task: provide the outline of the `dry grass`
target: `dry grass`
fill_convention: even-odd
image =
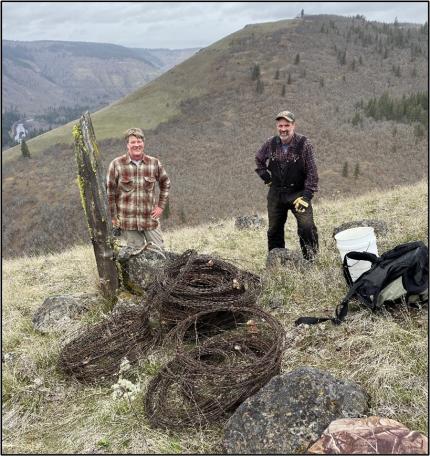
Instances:
[[[377,238],[379,253],[383,252],[403,242],[428,239],[427,182],[408,187],[400,187],[385,193],[373,192],[354,199],[338,199],[315,205],[315,217],[321,240],[321,251],[317,261],[305,271],[294,267],[269,273],[265,270],[266,248],[266,230],[236,231],[232,219],[166,233],[167,248],[180,252],[192,247],[201,253],[216,254],[230,259],[240,266],[262,275],[265,287],[259,303],[280,320],[286,330],[287,340],[283,361],[283,373],[307,365],[324,369],[340,377],[355,380],[371,394],[371,412],[401,421],[412,429],[427,433],[428,309],[413,312],[402,308],[395,314],[374,315],[355,307],[350,312],[347,322],[339,326],[325,324],[307,328],[293,326],[294,319],[304,315],[332,315],[335,306],[346,293],[347,288],[341,273],[339,255],[332,237],[333,228],[344,222],[366,218],[376,218],[385,221],[389,228],[388,235]],[[76,247],[61,254],[3,260],[3,352],[13,354],[14,359],[3,364],[3,453],[81,453],[85,452],[128,453],[202,453],[221,452],[222,428],[218,427],[181,433],[163,432],[150,428],[144,417],[143,402],[146,385],[172,354],[160,349],[127,373],[127,378],[141,388],[133,399],[112,399],[112,388],[97,386],[83,386],[65,379],[55,368],[59,351],[66,336],[60,334],[42,335],[33,330],[30,318],[47,296],[84,291],[97,291],[96,265],[90,247]],[[294,220],[289,220],[286,231],[287,247],[299,250]],[[108,312],[109,306],[101,300],[100,305],[85,317],[85,321],[95,322]],[[281,303],[280,307],[270,310],[273,301]]]

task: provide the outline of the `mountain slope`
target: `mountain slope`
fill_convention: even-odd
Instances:
[[[2,86],[3,110],[8,109],[12,106],[29,117],[45,114],[49,108],[86,106],[96,110],[124,96],[158,76],[168,69],[184,60],[194,53],[196,49],[170,50],[162,50],[136,49],[110,44],[79,42],[45,41],[26,42],[3,40],[2,44],[3,82]]]
[[[381,96],[384,92],[396,99],[427,89],[428,30],[424,27],[390,25],[334,16],[305,16],[304,20],[298,19],[248,26],[210,46],[121,100],[93,114],[92,119],[106,166],[113,157],[123,152],[122,131],[131,126],[141,126],[146,132],[146,151],[161,158],[172,180],[170,218],[163,223],[166,228],[180,223],[195,224],[206,220],[263,210],[265,206],[265,188],[255,174],[254,154],[264,140],[274,133],[274,117],[280,110],[289,109],[296,113],[298,131],[308,136],[315,147],[320,177],[320,197],[359,193],[374,188],[383,189],[403,183],[413,183],[428,176],[427,140],[416,135],[416,125],[365,117],[362,107],[372,98]],[[71,146],[71,124],[45,134],[28,142],[33,158],[31,176],[25,162],[18,160],[20,150],[7,151],[4,157],[4,176],[5,252],[17,254],[20,249],[38,251],[47,247],[57,249],[64,245],[61,233],[72,243],[87,236],[74,178],[76,167]],[[48,235],[40,231],[39,225],[51,227]],[[355,125],[351,122],[358,113],[361,120]],[[252,78],[257,66],[260,74],[258,79]],[[37,227],[30,223],[38,219]]]

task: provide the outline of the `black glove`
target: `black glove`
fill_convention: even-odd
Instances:
[[[266,185],[270,186],[272,182],[271,176],[268,171],[264,171],[260,176],[263,180]]]
[[[121,234],[121,229],[120,227],[116,227],[114,226],[112,230],[112,236],[117,237],[119,237]]]

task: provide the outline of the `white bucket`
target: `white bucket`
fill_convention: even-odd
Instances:
[[[340,253],[342,261],[343,262],[345,254],[352,251],[365,252],[371,253],[378,255],[375,233],[373,227],[357,227],[345,230],[338,233],[334,236],[336,240],[337,247]],[[372,262],[360,260],[360,261],[348,259],[347,262],[350,274],[353,281],[354,281],[364,272],[370,269]]]

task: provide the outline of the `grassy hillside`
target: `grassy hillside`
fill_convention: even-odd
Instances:
[[[428,30],[424,27],[387,25],[363,20],[332,16],[305,16],[304,20],[297,19],[249,26],[215,43],[124,99],[92,115],[95,131],[106,166],[112,158],[125,151],[120,135],[129,126],[142,126],[146,133],[146,152],[160,158],[172,181],[169,219],[163,222],[165,228],[204,223],[213,218],[224,218],[265,208],[265,189],[255,173],[254,155],[264,140],[274,133],[274,117],[280,110],[289,109],[297,114],[297,131],[306,135],[315,146],[320,179],[319,198],[358,194],[374,189],[387,189],[399,184],[410,184],[426,177],[428,168],[427,124],[418,135],[419,122],[407,122],[366,117],[363,107],[373,98],[387,93],[390,99],[400,100],[414,93],[427,91],[428,59]],[[4,254],[9,256],[58,250],[86,238],[86,226],[81,214],[78,191],[75,184],[76,166],[71,143],[71,124],[28,142],[32,157],[29,162],[20,159],[18,150],[6,151],[3,161]],[[258,66],[260,74],[258,79],[253,78],[253,71]],[[68,238],[65,246],[61,239]]]
[[[261,275],[265,286],[258,302],[282,322],[286,333],[286,342],[281,371],[287,372],[307,364],[325,370],[340,377],[358,382],[371,396],[371,414],[386,416],[399,421],[415,430],[427,433],[428,308],[418,311],[401,308],[394,314],[373,315],[354,306],[345,323],[337,327],[330,324],[295,328],[293,322],[297,317],[305,315],[331,315],[335,306],[345,294],[347,289],[340,269],[340,259],[332,236],[333,228],[344,222],[365,218],[376,218],[386,222],[389,230],[386,236],[377,238],[379,254],[401,243],[416,240],[428,241],[427,184],[423,182],[413,186],[402,187],[386,192],[372,192],[354,199],[338,198],[315,205],[315,217],[321,240],[321,250],[317,261],[305,270],[293,268],[279,269],[269,274],[265,270],[266,246],[266,230],[236,231],[232,219],[171,231],[166,235],[167,248],[179,252],[192,247],[202,253],[216,254]],[[134,400],[113,399],[111,387],[83,386],[64,378],[56,369],[58,353],[65,340],[64,334],[41,335],[32,328],[31,317],[46,297],[63,293],[96,292],[98,288],[95,262],[91,247],[79,246],[59,254],[3,260],[3,351],[9,359],[3,366],[3,452],[13,453],[221,453],[222,424],[207,429],[174,433],[151,429],[143,416],[143,400],[147,384],[171,353],[162,350],[154,351],[127,374],[134,384],[140,383],[141,389]],[[82,323],[95,322],[107,315],[111,305],[101,300],[99,305],[83,318]],[[289,220],[286,231],[287,247],[299,250],[294,220]],[[274,299],[283,304],[279,308],[270,310],[269,302]]]

